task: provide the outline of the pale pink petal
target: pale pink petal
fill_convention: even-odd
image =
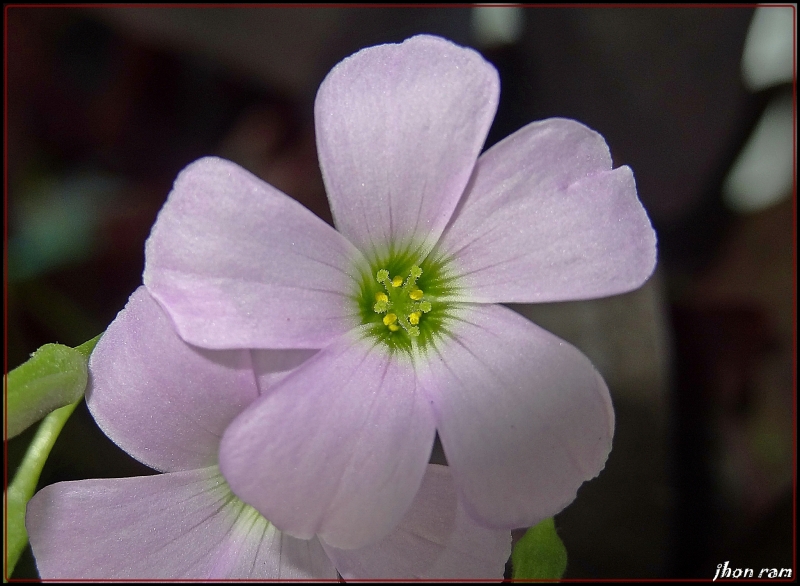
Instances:
[[[423,35],[410,38],[400,45],[390,44],[367,48],[339,63],[328,75],[318,91],[315,106],[315,120],[320,163],[337,228],[368,256],[388,253],[389,242],[399,249],[414,245],[429,250],[441,233],[466,185],[495,113],[499,94],[499,82],[496,70],[475,51],[455,45],[441,38]]]
[[[357,250],[332,228],[298,203],[235,164],[221,159],[209,157],[194,162],[182,171],[157,219],[147,243],[144,282],[150,292],[167,310],[182,338],[188,342],[206,348],[320,348],[351,327],[355,309],[348,296],[354,289],[355,264],[361,257]]]
[[[361,547],[386,535],[407,511],[420,484],[431,451],[435,429],[430,403],[417,387],[413,367],[396,356],[389,356],[383,347],[346,336],[314,356],[244,411],[226,430],[220,449],[220,467],[235,494],[256,508],[280,529],[299,538],[323,537],[328,543],[346,549]]]
[[[373,545],[354,550],[340,550],[322,542],[323,547],[344,579],[503,579],[505,564],[511,553],[511,535],[509,531],[487,529],[473,522],[459,504],[451,474],[447,466],[429,465],[421,486],[412,506],[400,523],[387,537]]]
[[[294,369],[317,353],[317,350],[301,349],[287,350],[255,350],[251,351],[253,367],[256,376],[259,393],[267,392],[290,373]]]
[[[508,309],[497,305],[472,305],[458,311],[456,319],[448,326],[453,336],[444,339],[433,349],[419,369],[420,383],[433,400],[438,422],[437,428],[463,504],[472,517],[488,527],[501,528],[529,527],[557,513],[574,499],[579,485],[600,473],[610,450],[614,426],[614,415],[607,387],[586,357],[573,347]]]
[[[234,497],[215,467],[142,477],[63,482],[48,486],[38,492],[28,504],[26,524],[40,577],[47,580],[70,579],[223,579],[336,578],[336,571],[317,540],[305,541],[283,535],[254,510]]]
[[[176,334],[168,317],[144,287],[139,287],[100,339],[89,361],[89,382],[86,395],[87,404],[95,420],[108,437],[132,456],[149,466],[164,471],[186,470],[216,464],[220,439],[226,427],[258,394],[249,353],[245,350],[209,351],[187,345]]]
[[[653,271],[656,260],[656,237],[645,211],[639,201],[632,173],[628,166],[612,170],[608,147],[599,134],[572,120],[550,119],[530,124],[494,146],[480,157],[472,181],[441,240],[438,253],[453,258],[453,271],[461,276],[459,283],[467,300],[478,302],[542,302],[596,298],[622,293],[640,287]]]

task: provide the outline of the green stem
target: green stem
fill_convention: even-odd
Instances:
[[[7,490],[7,577],[11,574],[28,541],[28,537],[25,525],[25,515],[27,503],[33,496],[44,464],[64,425],[80,401],[78,401],[54,411],[43,420],[21,463],[13,480]]]
[[[7,521],[6,562],[4,574],[4,580],[10,577],[28,541],[28,537],[25,525],[25,516],[27,504],[34,494],[44,465],[62,429],[72,413],[82,400],[57,409],[43,419],[14,477],[5,494],[6,500]],[[88,358],[100,337],[100,335],[75,348]]]

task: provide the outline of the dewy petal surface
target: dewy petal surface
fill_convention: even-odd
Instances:
[[[164,471],[188,470],[217,464],[220,439],[226,427],[258,394],[249,351],[207,351],[187,345],[176,334],[169,318],[144,287],[139,287],[101,338],[91,356],[89,364],[89,383],[86,394],[87,404],[96,422],[108,437],[132,456],[149,466]]]
[[[400,250],[413,245],[429,250],[441,233],[465,187],[484,142],[496,110],[499,94],[499,80],[496,70],[476,52],[436,37],[423,35],[414,37],[399,45],[388,44],[365,49],[339,63],[328,75],[318,91],[315,106],[316,135],[321,168],[337,228],[368,256],[391,243]]]
[[[336,571],[317,540],[303,541],[280,533],[253,509],[234,498],[215,466],[204,469],[132,478],[87,480],[57,483],[40,490],[28,504],[26,524],[40,576],[44,579],[111,579],[336,578]]]
[[[529,527],[558,512],[573,500],[579,485],[601,472],[610,449],[614,425],[614,415],[607,387],[588,359],[575,348],[508,309],[497,305],[472,305],[458,312],[451,328],[453,338],[438,345],[418,371],[421,383],[433,401],[438,423],[438,431],[462,501],[472,517],[489,527],[502,528]]]
[[[371,346],[369,342],[349,340],[349,334],[314,356],[246,409],[226,430],[220,449],[220,469],[236,495],[259,511],[282,530],[302,539],[318,535],[334,546],[346,549],[361,547],[388,534],[409,507],[420,484],[430,453],[436,428],[428,399],[416,386],[413,367],[389,356],[382,346]]]
[[[352,326],[353,307],[346,296],[354,287],[350,271],[361,255],[347,240],[301,205],[235,164],[222,159],[208,157],[192,163],[180,173],[146,243],[145,285],[171,316],[182,338],[188,342],[205,348],[320,348]]]
[[[596,298],[625,292],[639,287],[652,274],[656,259],[656,238],[647,215],[638,199],[632,172],[625,166],[612,170],[608,146],[599,134],[575,121],[563,119],[550,119],[530,124],[495,145],[480,157],[470,184],[439,244],[440,253],[453,258],[454,269],[471,302],[544,302]]]
[[[449,469],[445,466],[429,465],[421,486],[411,508],[390,535],[373,545],[355,550],[341,550],[322,543],[323,547],[344,579],[502,579],[505,565],[511,553],[511,532],[487,529],[475,524],[458,503],[456,491]]]

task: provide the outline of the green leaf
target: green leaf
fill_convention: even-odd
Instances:
[[[72,350],[84,363],[84,382],[77,401],[57,409],[45,417],[38,429],[6,493],[7,519],[6,566],[4,570],[4,577],[9,577],[28,541],[28,537],[25,525],[25,516],[27,504],[34,494],[42,469],[53,446],[64,425],[81,400],[86,384],[86,361],[100,338],[98,336]],[[30,372],[41,372],[47,377],[53,375],[52,364],[47,364],[39,371],[34,370]],[[32,383],[34,378],[23,379],[23,383]],[[9,391],[12,382],[9,375]]]
[[[512,553],[512,579],[533,579],[558,581],[562,578],[567,564],[567,552],[555,529],[554,518],[548,518],[528,530],[522,538],[516,544]]]
[[[7,376],[8,439],[14,437],[52,411],[75,402],[81,398],[85,390],[87,382],[87,359],[80,351],[60,344],[46,344],[37,350],[28,361],[11,371]]]

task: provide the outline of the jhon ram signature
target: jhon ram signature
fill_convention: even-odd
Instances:
[[[792,579],[792,570],[787,568],[780,569],[774,568],[761,568],[756,576],[754,569],[748,568],[733,568],[729,567],[729,561],[725,561],[724,564],[718,564],[715,575],[712,581],[716,581],[719,578],[788,578]]]

